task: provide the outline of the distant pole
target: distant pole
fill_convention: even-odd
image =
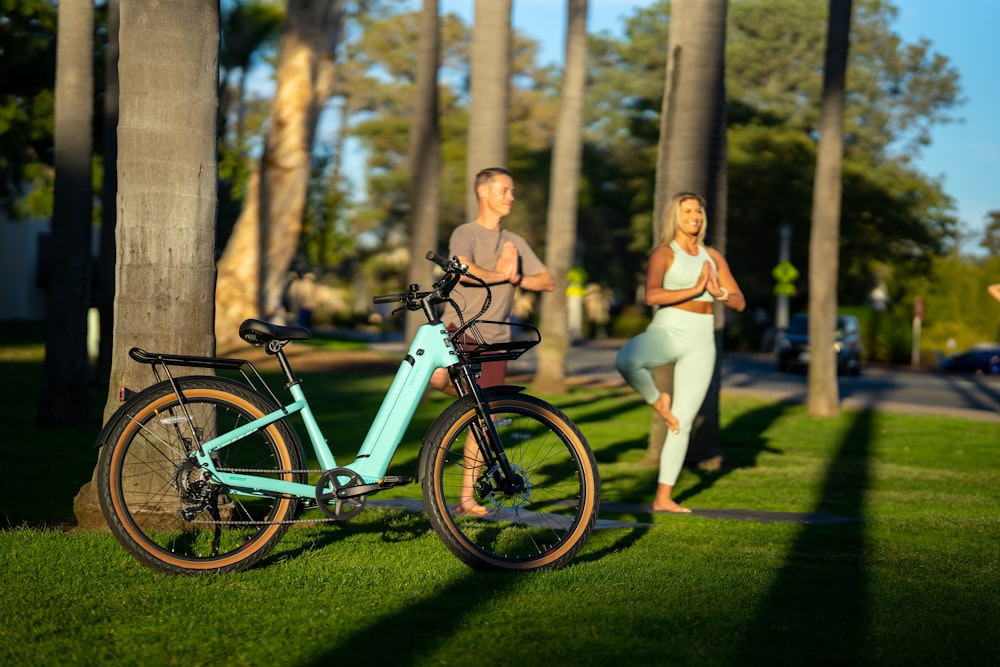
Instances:
[[[778,293],[776,301],[776,312],[775,325],[776,331],[779,335],[788,328],[789,316],[789,297],[787,293]],[[779,227],[779,264],[785,263],[790,261],[790,246],[792,230],[790,222],[784,220]]]
[[[914,314],[912,326],[912,339],[911,362],[911,367],[915,369],[920,367],[920,349],[922,322],[924,315],[924,302],[922,296],[917,296],[914,305]]]

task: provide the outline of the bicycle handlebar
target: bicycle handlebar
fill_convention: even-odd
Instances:
[[[450,302],[450,293],[464,275],[488,288],[485,283],[476,276],[470,273],[467,265],[463,264],[455,257],[449,260],[432,251],[428,251],[425,257],[428,261],[432,261],[444,270],[445,275],[434,283],[431,291],[420,291],[420,286],[416,284],[409,285],[406,292],[393,294],[373,296],[373,304],[396,303],[403,304],[394,313],[400,310],[423,310],[429,322],[437,320],[437,316],[435,308],[438,304]]]
[[[434,252],[435,251],[428,251],[425,256],[426,259],[435,263],[440,267],[447,272],[452,265],[453,262],[463,269],[461,272],[467,272],[468,267],[464,265],[458,264],[457,257],[450,261]]]
[[[388,303],[392,303],[401,301],[405,298],[405,294],[401,293],[396,294],[382,295],[373,297],[373,303],[378,304]]]

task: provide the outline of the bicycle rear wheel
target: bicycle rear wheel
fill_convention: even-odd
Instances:
[[[197,445],[275,410],[273,402],[245,385],[223,377],[187,377],[176,380],[185,401],[182,406],[170,382],[162,382],[147,389],[124,406],[114,417],[118,420],[102,450],[98,471],[98,492],[104,516],[113,534],[131,554],[153,569],[169,573],[188,574],[244,570],[268,554],[289,526],[280,522],[293,518],[297,507],[297,498],[226,487],[218,483],[190,457]],[[289,481],[305,481],[301,456],[295,436],[286,423],[278,421],[213,454],[217,468],[253,470],[251,474]]]
[[[431,524],[449,550],[469,566],[479,570],[518,571],[560,568],[570,561],[585,544],[599,513],[600,483],[592,451],[576,425],[558,409],[533,396],[493,391],[487,391],[490,414],[514,473],[524,479],[523,489],[508,495],[489,487],[493,471],[485,470],[475,445],[466,446],[472,428],[478,428],[474,402],[470,396],[453,403],[435,422],[424,441],[420,465],[424,500]],[[472,478],[475,482],[476,512],[460,505]]]

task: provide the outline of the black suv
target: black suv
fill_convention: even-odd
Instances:
[[[795,314],[790,320],[788,329],[779,337],[777,345],[777,369],[782,372],[804,368],[808,366],[810,350],[808,338],[808,316],[804,314]],[[856,375],[861,371],[862,342],[859,324],[856,317],[848,315],[838,315],[836,321],[834,350],[836,355],[838,373]]]

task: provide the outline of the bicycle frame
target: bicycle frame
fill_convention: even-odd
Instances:
[[[201,444],[194,454],[199,464],[222,484],[249,493],[277,493],[315,499],[316,487],[311,485],[240,473],[232,473],[217,469],[212,454],[271,424],[295,414],[301,416],[313,449],[323,469],[346,468],[356,473],[367,483],[375,483],[383,478],[435,370],[459,364],[459,360],[445,327],[440,322],[424,324],[419,328],[352,463],[342,466],[338,465],[316,420],[300,383],[292,383],[289,388],[293,401],[269,414]]]

